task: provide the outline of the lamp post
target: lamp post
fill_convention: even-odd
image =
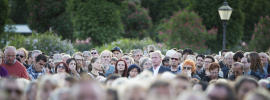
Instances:
[[[225,49],[226,45],[226,25],[228,20],[229,20],[233,9],[230,7],[229,6],[226,1],[227,0],[225,0],[223,4],[219,9],[218,7],[218,10],[220,17],[223,22],[223,51]]]

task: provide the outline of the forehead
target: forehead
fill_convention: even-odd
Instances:
[[[261,53],[258,55],[266,57],[267,55],[265,53]]]
[[[203,60],[203,58],[201,57],[197,57],[197,59]]]
[[[109,52],[105,52],[101,55],[104,56],[110,56]]]
[[[247,58],[243,58],[242,57],[241,62],[247,61]]]
[[[231,54],[227,55],[227,58],[233,58],[233,56],[234,55]]]
[[[213,60],[209,58],[205,58],[205,61],[211,61]]]
[[[75,63],[75,61],[73,60],[71,61],[69,62],[71,63]]]
[[[86,53],[82,54],[85,56],[89,56],[90,55]]]
[[[118,64],[124,64],[124,61],[119,61]]]
[[[120,51],[113,51],[113,53],[120,53]]]
[[[154,54],[153,52],[152,57],[159,57],[159,54],[155,53]]]
[[[142,51],[138,51],[138,52],[134,54],[136,55],[142,54]]]
[[[96,52],[98,50],[91,50],[91,52]]]
[[[179,58],[178,53],[177,55],[176,53],[171,56],[173,58]]]
[[[63,66],[64,66],[62,62],[61,64],[58,65]]]
[[[81,59],[83,58],[79,55],[75,55],[75,57],[73,58],[77,59]]]
[[[241,68],[241,65],[239,64],[235,65],[234,64],[233,69],[235,69]]]
[[[17,53],[19,54],[23,54],[25,53],[21,50],[18,50]]]

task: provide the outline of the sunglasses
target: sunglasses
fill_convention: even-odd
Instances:
[[[91,52],[91,54],[96,54],[96,52]]]
[[[18,54],[16,54],[16,58],[17,57],[21,56],[19,57],[22,58],[25,56]]]
[[[190,67],[185,67],[184,65],[183,69],[191,70],[190,69],[192,68]]]
[[[13,89],[7,88],[5,89],[6,93],[10,94],[14,92],[19,95],[23,94],[22,93],[22,91],[18,89]]]
[[[58,64],[57,68],[65,69],[65,66],[59,66]]]
[[[180,59],[176,58],[171,58],[171,60],[179,61],[178,60]]]

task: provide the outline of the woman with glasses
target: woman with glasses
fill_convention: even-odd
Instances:
[[[189,60],[185,60],[182,66],[182,72],[183,74],[188,76],[192,78],[197,78],[195,79],[201,80],[201,79],[196,73],[196,69],[195,62],[193,60],[187,59]]]
[[[140,72],[142,72],[144,70],[151,69],[149,68],[153,67],[153,65],[151,59],[147,57],[142,57],[139,61],[139,67],[141,71]]]
[[[64,62],[60,62],[56,65],[55,69],[57,71],[55,72],[59,74],[62,73],[70,73],[70,71],[68,65]]]
[[[0,66],[0,74],[1,77],[5,77],[9,76],[9,75],[6,68]],[[2,52],[0,52],[0,65],[3,63],[4,56]]]
[[[218,63],[214,62],[210,64],[208,69],[209,73],[209,75],[203,77],[202,80],[203,81],[210,82],[211,80],[221,78],[219,75],[220,67]]]

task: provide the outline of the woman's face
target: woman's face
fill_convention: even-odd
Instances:
[[[133,68],[129,73],[130,77],[133,78],[137,76],[138,74],[138,69],[137,68]]]
[[[191,69],[193,68],[189,65],[185,65],[187,66],[183,66],[183,73],[185,73],[187,75],[191,74]]]
[[[213,79],[217,79],[219,74],[218,68],[214,68],[216,69],[210,70],[210,73],[211,77],[209,78]]]
[[[93,63],[91,63],[92,65],[92,69],[96,69],[97,70],[101,69],[101,61],[102,60],[98,59]]]
[[[76,69],[76,63],[73,59],[69,64],[69,68],[72,69]]]
[[[124,61],[119,61],[117,64],[117,70],[120,71],[124,71],[125,69],[125,65]]]
[[[50,74],[50,70],[48,66],[47,66],[43,69],[45,69],[46,74]]]
[[[246,94],[247,93],[251,90],[256,88],[256,85],[252,82],[245,81],[247,82],[243,82],[241,86],[240,84],[240,87],[237,93],[238,95],[237,96],[238,100],[242,100]]]
[[[62,63],[58,65],[57,68],[57,73],[64,73],[66,69],[64,65],[62,64],[64,63]]]
[[[147,69],[146,70],[151,68],[151,64],[152,64],[149,60],[147,61],[143,64],[143,69]]]
[[[110,63],[111,65],[115,66],[116,62],[116,61],[111,60]]]

